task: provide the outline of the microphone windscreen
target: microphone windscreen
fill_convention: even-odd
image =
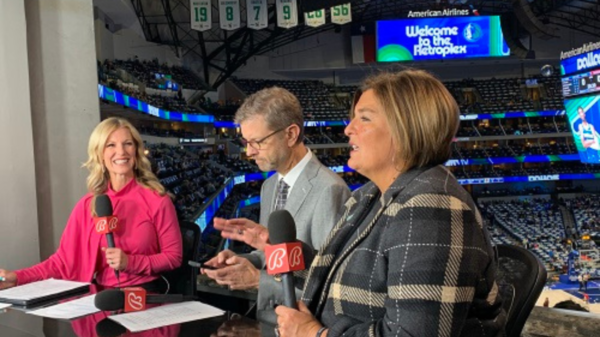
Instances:
[[[120,336],[126,333],[128,331],[124,327],[108,318],[105,318],[96,324],[96,333],[98,337],[115,337]]]
[[[290,213],[286,210],[279,210],[271,213],[269,217],[268,224],[269,240],[272,245],[289,242],[295,242],[297,237],[296,230],[295,222],[293,218]]]
[[[101,195],[96,196],[95,200],[94,209],[97,217],[113,216],[113,209],[111,201],[109,197],[105,194],[101,194]]]
[[[113,209],[111,201],[109,197],[105,194],[102,194],[97,196],[96,195],[94,208],[97,217],[101,217],[112,216],[113,214]]]
[[[124,308],[125,300],[125,296],[123,291],[118,289],[109,289],[100,292],[96,294],[95,301],[95,307],[103,311],[113,311],[120,310]]]

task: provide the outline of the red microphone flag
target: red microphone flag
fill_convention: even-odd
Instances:
[[[118,229],[118,218],[115,216],[107,216],[103,217],[95,217],[93,218],[95,229],[98,234],[106,234],[114,232]]]
[[[274,245],[267,245],[265,249],[267,273],[271,275],[281,274],[291,272],[305,270],[304,258],[302,252],[302,244],[299,242],[290,242]]]
[[[130,287],[123,289],[125,302],[124,305],[124,309],[125,313],[145,310],[146,306],[146,290],[141,287]]]

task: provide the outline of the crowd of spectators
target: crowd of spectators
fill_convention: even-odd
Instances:
[[[597,165],[590,165],[575,161],[569,161],[567,162],[531,163],[527,165],[516,164],[494,165],[481,165],[459,166],[451,167],[452,172],[458,179],[475,178],[488,178],[514,176],[528,176],[545,175],[568,174],[600,173],[600,167]]]
[[[187,89],[197,90],[206,89],[206,86],[202,80],[191,71],[183,67],[174,65],[170,66],[165,63],[160,63],[157,59],[147,60],[139,60],[136,56],[132,59],[124,60],[104,60],[103,65],[110,69],[123,69],[141,81],[149,88],[161,89],[164,84],[165,76],[180,86]]]
[[[553,110],[560,110],[564,108],[559,75],[549,77],[535,76],[527,78],[505,78],[499,79],[495,78],[478,80],[470,79],[465,79],[458,81],[445,81],[445,85],[454,97],[459,105],[462,114],[498,113],[528,111]],[[340,85],[329,89],[331,98],[332,95],[338,106],[347,109],[351,107],[353,95],[358,87],[350,85]],[[252,90],[257,90],[262,83],[258,80],[245,80],[253,84]],[[528,132],[533,133],[537,132],[528,128],[518,131],[524,134]],[[277,85],[270,81],[269,85]]]
[[[179,130],[162,128],[158,128],[146,126],[138,126],[137,128],[141,134],[159,137],[166,137],[187,138],[191,138],[199,136],[194,133],[183,130]]]
[[[275,86],[279,86],[288,90],[298,97],[306,120],[338,120],[347,119],[348,113],[347,108],[334,102],[330,88],[325,85],[322,81],[314,80],[303,80],[299,81],[289,80],[242,79],[232,78],[232,82],[242,91],[247,95],[254,93],[262,89]]]
[[[536,143],[517,141],[510,141],[512,142],[501,145],[497,143],[490,145],[475,145],[460,143],[455,143],[452,149],[452,158],[456,159],[460,158],[465,159],[489,158],[500,157],[528,156],[539,155],[557,155],[576,154],[577,151],[574,145],[563,142],[556,141],[545,143]]]
[[[148,153],[148,157],[151,161],[155,172],[160,181],[175,197],[174,204],[181,218],[190,218],[198,211],[207,198],[213,195],[234,172],[220,167],[211,157],[210,153],[194,153],[180,147],[163,144],[150,144],[146,146]]]
[[[163,75],[165,73],[149,72],[153,69],[156,71],[161,70],[170,70],[186,83],[186,88],[198,90],[201,86],[191,84],[193,83],[201,83],[190,78],[195,75],[181,67],[169,67],[165,65],[157,66],[157,61],[140,61],[136,59],[127,61],[119,60],[112,61],[106,60],[102,63],[98,62],[98,70],[99,82],[114,90],[116,90],[154,106],[165,110],[189,113],[202,113],[199,109],[188,104],[183,96],[182,85],[176,89],[163,87],[165,82],[165,77],[157,78],[156,73]],[[174,76],[171,81],[175,82],[177,81]]]
[[[579,258],[574,261],[575,273],[582,275],[600,276],[597,260],[600,256],[598,249],[594,241],[587,241],[585,249],[579,236],[572,237],[566,228],[564,214],[560,208],[564,206],[574,213],[580,233],[590,231],[593,227],[588,225],[595,222],[595,203],[600,200],[599,195],[587,195],[580,197],[557,201],[550,199],[501,200],[487,201],[478,200],[478,206],[490,229],[493,244],[512,244],[521,245],[536,254],[545,265],[548,271],[563,274],[567,272],[568,257],[573,249],[578,249]],[[580,226],[588,226],[584,230]]]
[[[594,232],[600,232],[600,208],[597,207],[600,203],[600,195],[593,195],[591,194],[571,199],[568,199],[563,201],[568,208],[572,210],[576,224],[576,229],[579,234]]]
[[[545,264],[548,269],[561,271],[566,261],[569,250],[565,243],[567,238],[563,217],[558,204],[550,199],[535,199],[500,201],[483,201],[479,200],[478,205],[483,217],[490,220],[492,243],[497,244],[521,244],[539,257]]]

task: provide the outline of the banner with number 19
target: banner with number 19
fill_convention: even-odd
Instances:
[[[210,30],[212,27],[212,13],[211,0],[190,0],[191,28],[195,30],[202,31]]]

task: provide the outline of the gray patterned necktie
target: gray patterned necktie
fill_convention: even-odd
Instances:
[[[285,205],[286,205],[289,187],[289,185],[285,183],[284,179],[280,179],[278,185],[277,190],[277,194],[275,206],[275,210],[279,210],[284,209]]]

